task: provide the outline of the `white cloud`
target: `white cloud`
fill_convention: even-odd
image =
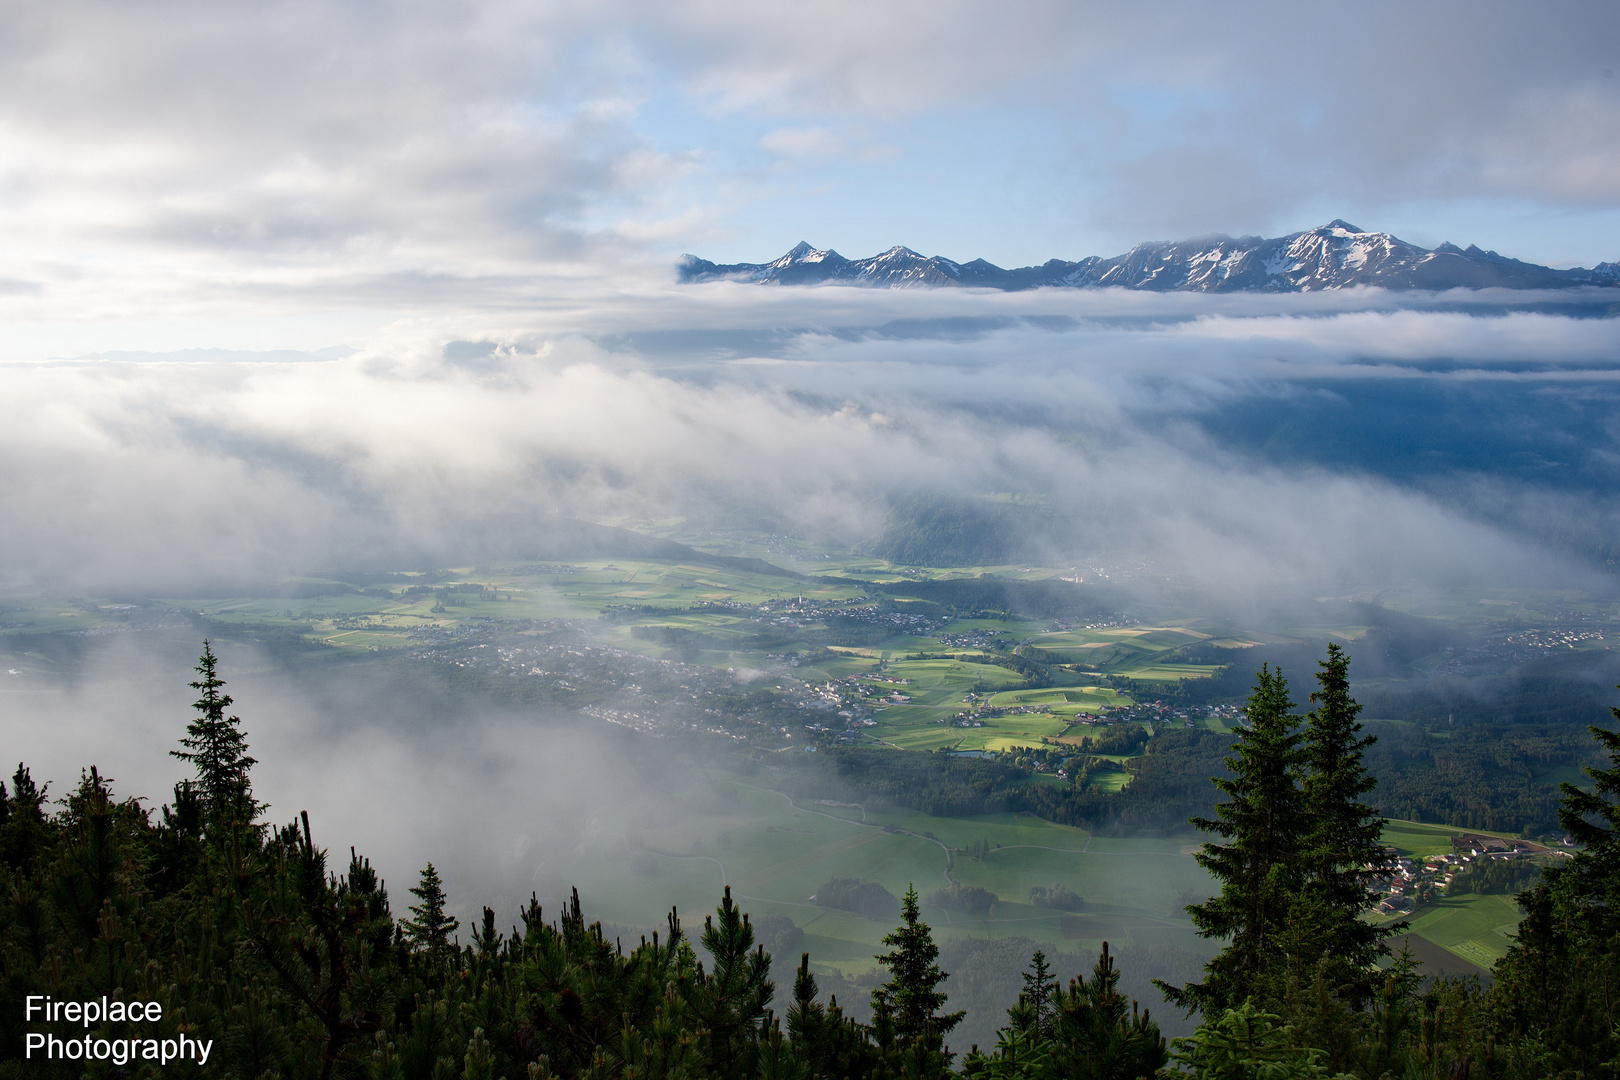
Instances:
[[[844,159],[863,161],[894,160],[900,153],[893,147],[873,142],[867,133],[853,128],[837,133],[822,125],[805,127],[781,127],[766,133],[758,142],[762,149],[786,159],[815,159],[823,162]]]
[[[278,574],[322,563],[452,556],[472,545],[518,555],[548,513],[647,518],[742,506],[817,535],[854,542],[880,526],[887,495],[897,490],[1039,491],[1063,507],[1089,507],[1075,547],[1136,552],[1214,583],[1263,574],[1305,585],[1346,566],[1381,576],[1527,567],[1532,544],[1406,486],[1307,465],[1262,465],[1212,443],[1189,418],[1291,381],[1364,377],[1369,357],[1418,379],[1466,378],[1428,364],[1477,346],[1482,360],[1548,387],[1548,370],[1579,366],[1588,385],[1608,376],[1617,332],[1613,320],[1389,310],[1390,296],[1362,293],[1363,312],[1334,311],[1346,298],[1309,298],[1200,298],[1054,292],[1035,295],[730,288],[698,289],[673,302],[669,290],[573,296],[548,318],[404,323],[344,360],[283,363],[90,363],[0,366],[0,467],[16,479],[0,495],[0,553],[11,574],[68,582]],[[1066,310],[1071,322],[1024,321]]]
[[[1136,230],[1130,239],[1276,226],[1278,219],[1333,199],[1388,207],[1416,198],[1516,197],[1612,206],[1616,124],[1605,122],[1620,103],[1620,85],[1607,44],[1620,29],[1613,5],[1583,2],[1549,11],[1510,4],[1362,4],[1351,10],[1270,3],[1153,6],[1035,3],[991,10],[976,4],[868,4],[828,2],[740,10],[729,4],[678,5],[655,16],[658,41],[643,47],[723,109],[817,118],[811,129],[840,116],[877,119],[998,106],[994,119],[963,122],[1046,127],[1046,139],[1073,143],[1074,190],[1096,200],[1088,179],[1105,184],[1095,217]],[[972,174],[984,163],[963,160],[960,168]],[[1019,116],[1025,106],[1054,110]]]

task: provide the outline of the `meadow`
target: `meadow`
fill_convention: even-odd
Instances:
[[[571,854],[535,868],[535,885],[543,891],[574,883],[604,921],[632,933],[660,926],[671,902],[689,917],[708,912],[726,884],[753,916],[784,915],[802,930],[815,968],[853,977],[867,971],[893,921],[819,907],[812,899],[820,885],[837,876],[878,882],[896,896],[914,884],[923,899],[923,914],[942,942],[955,938],[1025,937],[1057,950],[1094,951],[1103,942],[1176,947],[1204,957],[1212,954],[1214,945],[1198,937],[1183,908],[1210,895],[1212,880],[1193,858],[1201,839],[1193,833],[1164,837],[1105,837],[1020,814],[938,817],[900,808],[872,809],[797,799],[772,789],[760,775],[715,772],[688,790],[674,809],[629,804],[596,815]],[[1452,955],[1484,969],[1504,954],[1519,917],[1510,896],[1447,897],[1411,916],[1411,933]],[[1391,820],[1384,839],[1407,855],[1451,851],[1449,827]],[[972,885],[994,892],[998,902],[981,916],[943,909],[930,901],[931,892],[949,883]],[[1085,900],[1081,911],[1065,912],[1030,905],[1030,889],[1061,884]]]
[[[907,810],[870,811],[793,799],[749,777],[715,774],[672,813],[630,804],[595,817],[569,857],[535,868],[537,887],[579,883],[583,896],[604,921],[628,928],[660,926],[670,902],[692,916],[709,911],[726,884],[752,915],[785,915],[803,930],[815,966],[852,976],[870,970],[881,939],[895,921],[818,907],[811,899],[823,882],[841,876],[876,881],[897,896],[914,884],[923,898],[924,915],[942,941],[954,937],[1024,937],[1067,949],[1097,949],[1103,940],[1178,945],[1206,953],[1179,907],[1207,887],[1208,877],[1192,858],[1188,840],[1106,839],[1028,816],[934,817]],[[934,906],[931,892],[955,881],[995,892],[999,900],[985,915],[969,916]],[[1086,899],[1085,910],[1073,913],[1033,907],[1027,901],[1031,886],[1063,885]],[[978,859],[967,852],[981,842],[989,849]]]
[[[1412,932],[1484,969],[1488,969],[1506,954],[1523,915],[1511,895],[1465,895],[1443,898],[1418,910],[1409,920]]]
[[[1164,662],[1160,658],[1184,646],[1213,639],[1218,635],[1187,626],[1133,626],[1060,630],[1042,633],[1029,638],[1028,644],[1055,663],[1074,664],[1088,669],[1105,670],[1145,681],[1173,681],[1181,679],[1206,677],[1218,670],[1219,665]]]

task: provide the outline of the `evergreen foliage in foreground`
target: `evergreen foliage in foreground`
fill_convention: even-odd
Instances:
[[[1384,940],[1394,931],[1361,918],[1375,901],[1371,881],[1390,870],[1391,858],[1381,842],[1383,818],[1360,800],[1376,786],[1363,761],[1363,752],[1375,739],[1361,734],[1358,705],[1349,694],[1349,656],[1331,643],[1317,674],[1319,686],[1302,732],[1283,673],[1262,665],[1233,754],[1227,761],[1232,777],[1212,781],[1226,797],[1212,818],[1192,818],[1192,824],[1220,838],[1205,844],[1197,859],[1222,884],[1219,896],[1186,909],[1203,936],[1226,940],[1225,948],[1207,966],[1205,980],[1183,987],[1160,986],[1173,1004],[1215,1015],[1253,998],[1275,998],[1308,981],[1320,982],[1332,1000],[1351,1011],[1363,1008],[1373,994],[1378,963],[1389,955]]]
[[[1526,916],[1488,991],[1472,981],[1438,979],[1425,991],[1409,952],[1379,968],[1392,927],[1378,928],[1360,918],[1373,898],[1367,884],[1388,867],[1377,815],[1359,801],[1373,786],[1361,759],[1371,740],[1361,736],[1348,686],[1348,656],[1330,646],[1301,742],[1281,674],[1262,668],[1236,753],[1228,761],[1235,777],[1215,783],[1228,798],[1213,821],[1194,821],[1228,842],[1206,844],[1201,861],[1222,881],[1222,896],[1188,910],[1204,934],[1227,941],[1199,984],[1164,988],[1173,1002],[1203,1008],[1206,1022],[1174,1054],[1182,1069],[1199,1078],[1385,1077],[1617,1080],[1620,1068],[1620,732],[1594,726],[1590,731],[1609,754],[1610,768],[1589,768],[1591,791],[1564,784],[1560,822],[1583,847],[1567,867],[1553,869],[1517,899]]]
[[[1542,881],[1518,896],[1525,915],[1515,944],[1497,970],[1506,1027],[1514,1036],[1538,1050],[1549,1075],[1620,1077],[1620,731],[1594,726],[1589,729],[1609,757],[1609,767],[1586,769],[1594,784],[1589,791],[1564,783],[1560,823],[1582,847],[1569,866],[1546,870]],[[1610,708],[1613,719],[1620,722],[1620,708]]]
[[[1369,886],[1375,876],[1389,871],[1393,863],[1382,842],[1384,818],[1360,800],[1372,792],[1376,783],[1364,765],[1363,752],[1377,740],[1361,734],[1360,706],[1349,694],[1349,656],[1331,642],[1317,674],[1318,687],[1309,700],[1316,706],[1306,716],[1300,786],[1307,831],[1303,840],[1304,878],[1295,913],[1296,968],[1325,957],[1333,968],[1328,976],[1346,999],[1360,1008],[1373,991],[1369,973],[1388,952],[1384,942],[1393,930],[1370,923],[1359,917],[1377,901]]]
[[[1225,939],[1229,943],[1207,967],[1205,981],[1182,988],[1162,987],[1168,999],[1182,1007],[1217,1011],[1261,992],[1278,967],[1292,898],[1299,891],[1308,826],[1297,778],[1303,759],[1292,700],[1282,673],[1263,666],[1248,706],[1247,720],[1228,763],[1233,777],[1213,781],[1228,799],[1217,807],[1215,818],[1193,818],[1191,824],[1224,840],[1207,842],[1196,858],[1223,886],[1219,895],[1187,909],[1202,936]]]
[[[577,893],[550,919],[533,898],[510,933],[500,933],[488,908],[463,946],[441,876],[430,863],[421,873],[408,918],[395,918],[387,891],[369,862],[352,852],[346,868],[331,868],[306,815],[279,829],[258,821],[242,734],[209,647],[204,647],[198,713],[182,744],[199,777],[177,786],[175,803],[155,815],[135,799],[118,799],[111,779],[92,767],[54,814],[25,765],[0,790],[0,852],[8,884],[0,902],[0,1079],[209,1076],[234,1080],[601,1080],[656,1077],[693,1080],[932,1077],[950,1074],[943,1038],[963,1014],[945,1012],[937,947],[909,889],[898,928],[885,939],[890,978],[874,992],[880,1020],[868,1027],[846,1018],[835,1000],[822,1003],[804,953],[784,1016],[773,1013],[772,961],[728,890],[694,943],[672,909],[665,930],[627,948],[587,920]],[[42,1027],[24,1020],[28,995],[49,995],[58,1001],[135,1000],[160,1002],[161,1022],[104,1023],[70,1033],[79,1037],[176,1039],[181,1032],[213,1043],[207,1065],[21,1060],[25,1033]]]
[[[947,996],[937,988],[948,977],[937,965],[939,950],[929,927],[920,921],[919,897],[913,885],[901,899],[901,925],[882,939],[890,951],[876,958],[890,972],[890,980],[873,992],[873,1029],[881,1049],[900,1053],[913,1068],[927,1075],[946,1072],[951,1056],[944,1050],[944,1037],[966,1016],[964,1012],[941,1013]]]
[[[1032,956],[1031,971],[1025,976],[1026,990],[1009,1014],[1010,1025],[999,1033],[997,1046],[989,1054],[971,1053],[964,1063],[963,1075],[974,1080],[1121,1080],[1156,1076],[1169,1060],[1164,1039],[1148,1014],[1117,991],[1120,974],[1105,942],[1090,980],[1076,977],[1062,992],[1054,989],[1041,951]]]
[[[1234,1001],[1210,1001],[1196,1035],[1168,1048],[1148,1014],[1118,992],[1119,973],[1106,944],[1091,975],[1062,988],[1039,952],[994,1047],[967,1053],[957,1074],[943,1040],[962,1014],[947,1011],[937,948],[910,889],[881,958],[890,978],[874,993],[874,1023],[862,1026],[819,997],[808,954],[802,954],[789,991],[777,996],[770,957],[728,891],[694,943],[672,909],[665,930],[626,948],[587,920],[577,893],[550,920],[533,898],[508,934],[498,931],[489,908],[462,946],[441,879],[430,864],[413,892],[412,919],[395,919],[386,889],[364,857],[333,870],[305,815],[281,829],[264,825],[251,795],[245,746],[226,800],[210,797],[203,772],[158,813],[115,795],[113,781],[92,767],[54,810],[25,765],[0,787],[0,1080],[202,1076],[241,1080],[681,1080],[980,1077],[990,1080],[1129,1080],[1181,1076],[1200,1079],[1613,1080],[1620,1075],[1620,731],[1592,728],[1611,764],[1592,770],[1593,790],[1564,788],[1564,822],[1585,848],[1520,898],[1527,915],[1492,987],[1444,979],[1425,989],[1409,954],[1377,971],[1328,952],[1356,946],[1343,924],[1364,866],[1325,837],[1370,838],[1356,803],[1360,747],[1340,654],[1330,653],[1302,742],[1293,740],[1286,684],[1264,671],[1251,712],[1255,774],[1226,793],[1272,799],[1223,816],[1235,879],[1294,891],[1220,909],[1266,920],[1228,938],[1233,962],[1213,964],[1208,982]],[[208,1066],[22,1061],[25,996],[47,994],[58,1000],[160,1001],[163,1020],[147,1024],[102,1023],[76,1035],[213,1040]],[[1289,762],[1300,789],[1341,793],[1299,806],[1273,784],[1277,761]],[[1309,827],[1273,829],[1262,811],[1292,808]],[[224,719],[223,683],[208,664],[214,697],[200,716]],[[1341,907],[1331,887],[1338,871],[1347,883]]]

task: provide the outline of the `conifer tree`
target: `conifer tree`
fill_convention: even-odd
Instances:
[[[474,944],[480,958],[487,958],[498,953],[503,943],[503,936],[495,929],[495,914],[492,908],[484,905],[482,925],[473,931]]]
[[[1149,1015],[1118,990],[1120,971],[1114,965],[1107,941],[1103,943],[1090,980],[1081,977],[1071,980],[1069,987],[1056,998],[1050,1077],[1068,1080],[1145,1080],[1156,1076],[1169,1059],[1166,1041]]]
[[[409,890],[421,902],[409,908],[413,918],[403,922],[404,934],[417,950],[435,958],[442,959],[454,954],[455,947],[451,942],[451,935],[459,929],[459,921],[445,914],[446,896],[441,878],[430,861],[421,873],[419,883]]]
[[[1035,953],[1034,972],[1025,975],[1027,989],[1008,1012],[1009,1024],[998,1032],[997,1045],[991,1053],[970,1052],[963,1065],[963,1076],[971,1080],[1145,1080],[1158,1076],[1169,1058],[1166,1043],[1153,1019],[1117,989],[1120,976],[1105,941],[1090,978],[1076,977],[1065,990],[1052,993],[1043,954]],[[1044,1010],[1049,1016],[1044,1024],[1037,1020],[1036,987],[1050,995]]]
[[[207,639],[196,670],[202,678],[188,684],[202,696],[193,704],[199,715],[187,725],[187,735],[179,740],[184,749],[171,751],[171,756],[192,763],[196,771],[194,786],[202,801],[206,820],[213,826],[225,826],[232,822],[250,822],[264,807],[253,799],[249,773],[256,760],[247,754],[247,745],[239,717],[225,715],[234,699],[220,691],[226,683],[217,675],[217,659]]]
[[[1589,731],[1607,753],[1610,767],[1589,766],[1590,791],[1565,782],[1561,787],[1560,824],[1581,847],[1568,866],[1546,869],[1540,882],[1516,897],[1526,915],[1506,958],[1498,964],[1493,992],[1518,1033],[1544,1039],[1553,1057],[1545,1072],[1582,1076],[1611,1076],[1620,1055],[1620,731],[1591,725]],[[1610,708],[1614,718],[1620,721],[1620,708]]]
[[[943,1037],[963,1019],[965,1011],[946,1014],[939,1013],[948,997],[937,988],[947,976],[936,963],[939,952],[928,925],[920,921],[918,896],[913,884],[902,898],[902,924],[881,940],[892,951],[875,957],[889,972],[889,980],[872,993],[874,1015],[880,1029],[887,1027],[892,1033],[895,1047],[905,1054],[916,1050],[948,1066],[948,1056],[943,1049]]]
[[[8,793],[4,783],[0,781],[0,867],[29,869],[46,848],[50,831],[45,812],[48,784],[36,785],[27,766],[19,762],[12,779],[12,790]]]
[[[1593,725],[1588,730],[1609,756],[1611,768],[1587,767],[1586,771],[1593,783],[1590,792],[1567,782],[1561,784],[1560,824],[1581,848],[1569,867],[1583,892],[1603,903],[1609,916],[1620,916],[1620,855],[1620,732]],[[1610,710],[1614,719],[1620,722],[1620,706]]]
[[[825,1006],[817,1000],[818,985],[810,969],[809,952],[804,952],[795,976],[792,1001],[787,1016],[787,1024],[792,1046],[797,1059],[807,1065],[813,1077],[851,1077],[871,1075],[876,1071],[871,1045],[864,1030],[853,1020],[845,1017],[834,995]]]
[[[796,972],[793,988],[793,1002],[787,1013],[788,1030],[795,1043],[809,1044],[819,1035],[826,1016],[826,1009],[817,999],[819,987],[810,967],[810,953],[802,952],[800,965]]]
[[[1186,1009],[1224,1009],[1264,990],[1274,971],[1291,902],[1299,886],[1302,842],[1307,826],[1296,778],[1300,762],[1298,722],[1283,674],[1263,664],[1247,709],[1247,720],[1226,763],[1233,776],[1213,782],[1229,799],[1217,806],[1215,819],[1191,818],[1193,824],[1227,842],[1207,842],[1195,858],[1222,883],[1221,895],[1186,908],[1201,936],[1229,939],[1221,952],[1205,966],[1206,980],[1178,988],[1155,982],[1173,1004]]]
[[[1035,1036],[1039,1038],[1049,1038],[1052,1032],[1052,1012],[1054,995],[1057,988],[1057,980],[1052,974],[1043,950],[1036,950],[1031,957],[1030,970],[1022,974],[1024,986],[1023,996],[1030,1006]]]
[[[1363,734],[1358,715],[1362,707],[1349,695],[1349,656],[1331,642],[1316,676],[1320,687],[1309,698],[1315,707],[1307,715],[1303,741],[1302,797],[1310,825],[1304,844],[1305,883],[1303,900],[1321,931],[1308,935],[1302,959],[1311,962],[1326,957],[1336,969],[1335,981],[1347,990],[1347,1001],[1359,1007],[1371,992],[1370,972],[1388,950],[1384,943],[1395,928],[1377,926],[1359,918],[1377,899],[1369,888],[1372,877],[1389,870],[1393,859],[1382,844],[1383,817],[1359,799],[1377,785],[1363,763],[1363,751],[1377,740]]]
[[[707,1034],[709,1056],[723,1075],[732,1075],[748,1044],[756,1042],[775,987],[769,976],[771,960],[762,946],[756,946],[749,917],[735,904],[727,885],[716,916],[707,917],[700,941],[713,960],[713,976],[694,985],[692,1007]]]
[[[1251,1000],[1212,1017],[1189,1038],[1177,1040],[1175,1059],[1185,1070],[1169,1074],[1195,1080],[1235,1080],[1239,1078],[1264,1078],[1268,1080],[1354,1080],[1345,1074],[1332,1075],[1323,1063],[1324,1052],[1301,1044],[1294,1029],[1279,1015],[1263,1011]],[[1466,1060],[1462,1072],[1451,1071],[1452,1076],[1467,1077]]]

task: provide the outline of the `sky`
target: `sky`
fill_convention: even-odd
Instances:
[[[67,0],[0,7],[0,317],[8,329],[0,359],[32,359],[116,350],[360,348],[378,329],[415,316],[518,309],[585,282],[608,290],[664,283],[678,254],[763,262],[803,239],[857,258],[902,243],[926,253],[1012,265],[1121,252],[1139,241],[1221,233],[1279,235],[1338,217],[1430,246],[1449,239],[1560,267],[1620,258],[1620,10],[1607,3],[1376,3],[1327,7],[1277,3],[1114,5],[1038,0],[1017,3],[807,1],[789,4],[598,2],[234,2]]]

